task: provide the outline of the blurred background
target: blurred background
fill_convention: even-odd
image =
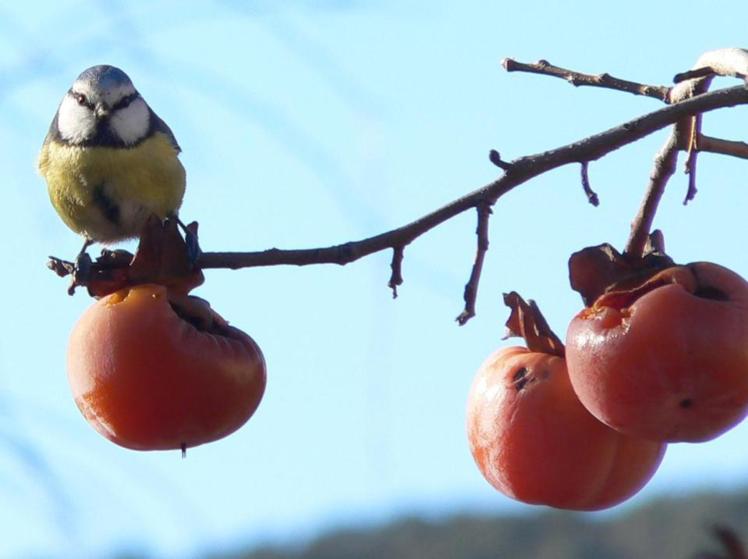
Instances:
[[[537,2],[342,0],[139,2],[82,0],[12,2],[0,5],[0,169],[5,307],[0,340],[0,558],[375,557],[688,557],[714,544],[708,529],[714,523],[729,524],[748,537],[748,423],[705,445],[673,445],[652,482],[630,502],[601,514],[567,515],[514,503],[491,489],[473,465],[464,434],[465,397],[477,365],[502,342],[506,313],[500,294],[513,289],[537,301],[560,336],[582,302],[568,287],[566,264],[570,252],[608,240],[621,249],[647,180],[653,155],[668,133],[664,131],[590,165],[590,179],[602,202],[593,209],[583,195],[576,166],[553,171],[509,193],[495,207],[476,317],[462,328],[455,323],[474,255],[474,212],[458,217],[414,242],[406,251],[400,297],[394,301],[387,287],[390,254],[378,254],[351,265],[211,271],[197,294],[259,342],[268,362],[268,389],[259,410],[245,427],[222,441],[192,449],[183,461],[178,452],[140,453],[116,447],[87,426],[70,396],[64,364],[69,331],[91,300],[82,292],[68,297],[65,282],[44,268],[48,254],[72,259],[81,242],[55,215],[34,161],[58,103],[76,76],[89,65],[108,63],[123,68],[155,111],[171,126],[183,149],[189,184],[181,216],[199,222],[203,250],[252,250],[325,246],[374,235],[408,222],[498,177],[486,154],[494,147],[508,160],[566,144],[660,107],[659,102],[611,91],[572,87],[557,79],[503,72],[499,61],[507,55],[528,62],[543,58],[565,67],[664,85],[709,49],[744,45],[748,4],[732,0],[713,6],[703,2]],[[700,157],[697,200],[683,207],[686,179],[678,173],[666,193],[656,223],[665,233],[670,253],[678,261],[713,260],[748,276],[748,257],[742,243],[748,199],[747,162],[706,154]],[[706,134],[745,141],[746,107],[706,116]]]

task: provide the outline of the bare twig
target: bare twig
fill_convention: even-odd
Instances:
[[[398,297],[397,288],[403,283],[402,270],[402,263],[404,255],[404,246],[394,246],[393,251],[391,265],[391,276],[388,285],[392,291],[393,299]]]
[[[694,141],[694,145],[688,149],[687,156],[685,163],[684,171],[688,178],[688,186],[686,194],[683,201],[683,205],[687,205],[689,201],[693,200],[698,190],[696,186],[696,173],[698,157],[698,150],[695,143],[695,138]]]
[[[650,181],[644,199],[632,224],[631,231],[625,250],[626,256],[630,258],[642,258],[658,206],[668,181],[675,171],[678,153],[682,149],[688,149],[690,161],[685,165],[689,176],[689,187],[684,203],[692,199],[696,192],[695,181],[696,152],[693,144],[701,126],[701,113],[696,113],[677,122],[674,126],[671,134],[655,157],[654,167],[650,175]],[[682,103],[690,97],[701,94],[707,89],[712,79],[708,77],[698,80],[694,80],[671,91],[671,101]]]
[[[724,48],[705,52],[697,60],[691,71],[677,75],[676,78],[682,78],[670,91],[669,98],[670,102],[677,102],[707,90],[714,76],[738,77],[744,80],[748,74],[748,51],[740,48]]]
[[[667,182],[674,172],[677,159],[678,151],[682,149],[687,151],[686,172],[688,176],[688,188],[684,204],[693,199],[696,193],[696,173],[697,157],[699,146],[697,142],[701,133],[702,113],[698,112],[676,123],[670,136],[655,158],[655,166],[650,177],[650,183],[644,200],[632,224],[632,228],[625,252],[628,257],[639,258],[643,255],[648,234],[653,222],[655,213]],[[673,103],[681,103],[687,99],[703,95],[708,90],[714,75],[743,75],[748,67],[748,52],[743,49],[720,49],[704,53],[699,59],[689,75],[692,79],[680,82],[669,91],[669,100]]]
[[[506,171],[507,171],[511,168],[511,164],[503,160],[502,159],[500,153],[496,150],[491,149],[489,153],[489,160],[496,166]]]
[[[459,325],[463,325],[471,318],[475,315],[475,308],[477,297],[479,283],[485,255],[489,247],[489,239],[488,228],[491,212],[491,208],[489,204],[485,203],[477,206],[477,214],[478,218],[476,231],[477,239],[477,246],[475,259],[469,280],[465,287],[464,294],[465,308],[456,319]]]
[[[588,170],[588,161],[581,162],[581,179],[584,192],[587,198],[589,203],[596,207],[599,205],[599,199],[597,194],[592,190],[589,179]]]
[[[703,119],[701,114],[697,114],[682,123],[683,129],[680,137],[681,143],[681,149],[686,151],[687,155],[683,170],[688,177],[688,187],[683,203],[685,205],[690,201],[694,199],[697,192],[696,181],[696,172],[699,149],[699,138],[701,134],[702,123]],[[710,82],[703,82],[705,86]]]
[[[695,79],[707,77],[716,75],[717,73],[713,67],[705,66],[701,67],[676,74],[673,79],[673,82],[677,84],[691,79]]]
[[[700,56],[690,72],[686,72],[675,77],[694,78],[716,76],[735,77],[745,80],[748,73],[748,50],[741,48],[723,48],[705,52]]]
[[[700,152],[708,152],[746,159],[748,159],[748,143],[738,141],[734,141],[711,137],[704,135],[700,135],[696,141]]]
[[[644,84],[616,78],[607,73],[594,75],[582,73],[555,66],[543,59],[535,63],[522,63],[506,57],[502,62],[502,66],[509,72],[515,71],[533,73],[560,78],[565,80],[575,86],[590,86],[611,89],[654,98],[668,103],[669,87]]]
[[[675,173],[679,148],[679,138],[680,134],[677,125],[657,154],[647,190],[643,201],[632,223],[630,235],[626,246],[625,255],[631,258],[642,258],[659,202],[664,192],[665,187],[669,179]]]

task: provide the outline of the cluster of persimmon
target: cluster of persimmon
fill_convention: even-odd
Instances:
[[[513,311],[507,326],[512,334],[525,336],[528,346],[499,349],[482,364],[469,393],[466,427],[473,456],[485,479],[499,491],[522,502],[576,510],[597,510],[613,506],[636,494],[654,475],[670,442],[705,442],[722,434],[740,422],[748,412],[748,283],[738,274],[717,264],[701,262],[678,266],[661,258],[655,267],[632,274],[597,273],[597,286],[581,285],[597,271],[580,270],[580,262],[589,263],[589,252],[602,249],[595,246],[572,257],[572,285],[582,294],[587,306],[569,322],[565,346],[553,335],[535,306],[526,304],[515,292],[504,298]],[[624,258],[616,254],[607,269],[619,267]]]

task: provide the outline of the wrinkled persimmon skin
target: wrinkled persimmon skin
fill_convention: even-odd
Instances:
[[[566,358],[573,387],[583,404],[601,421],[625,433],[654,440],[699,442],[715,438],[742,420],[748,410],[748,283],[736,273],[712,263],[695,263],[665,270],[658,275],[676,279],[675,285],[667,282],[628,301],[616,295],[603,296],[591,307],[582,311],[571,321],[567,334]]]
[[[166,288],[158,285],[140,285],[117,292],[98,301],[84,313],[71,334],[68,356],[68,377],[76,403],[84,416],[103,436],[124,447],[139,450],[166,450],[192,447],[224,437],[244,424],[256,410],[264,393],[266,378],[264,358],[257,344],[245,333],[226,325],[219,335],[199,330],[176,314],[168,302]],[[219,323],[227,323],[213,313]]]
[[[666,444],[631,438],[611,429],[594,418],[581,404],[572,390],[563,358],[542,353],[531,352],[524,347],[510,347],[495,352],[481,366],[473,382],[468,400],[467,421],[468,438],[474,459],[486,480],[502,493],[523,502],[576,510],[597,510],[614,506],[638,492],[657,470],[665,451]]]

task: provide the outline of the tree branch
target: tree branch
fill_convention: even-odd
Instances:
[[[704,52],[699,57],[691,71],[676,75],[674,81],[679,82],[689,79],[719,75],[717,76],[735,77],[740,78],[745,80],[748,75],[748,50],[741,48],[722,48]]]
[[[688,154],[685,167],[688,178],[688,187],[684,204],[693,199],[696,193],[697,136],[701,133],[702,113],[697,113],[691,116],[681,119],[674,125],[671,134],[656,156],[654,167],[650,175],[650,181],[644,199],[632,224],[631,232],[625,250],[625,255],[630,258],[641,259],[644,255],[656,212],[667,183],[675,171],[679,150],[686,150]],[[670,91],[670,101],[676,103],[705,93],[712,80],[708,72],[705,77],[701,77],[680,83]]]
[[[404,226],[365,239],[322,248],[286,250],[276,248],[255,252],[208,252],[201,254],[195,265],[203,269],[225,268],[234,269],[263,266],[327,264],[345,265],[370,254],[408,244],[424,233],[455,216],[484,202],[492,205],[503,195],[519,185],[537,176],[567,164],[594,160],[676,122],[680,119],[695,114],[748,103],[748,89],[743,86],[736,86],[701,95],[647,114],[601,133],[552,150],[516,159],[510,162],[510,169],[498,179]]]
[[[501,157],[500,153],[496,150],[492,149],[489,153],[489,160],[496,166],[500,168],[505,171],[507,171],[511,168],[511,164],[504,161]]]
[[[696,113],[688,118],[681,119],[676,123],[670,136],[655,158],[655,165],[650,177],[650,183],[644,200],[632,224],[632,228],[625,252],[627,257],[639,259],[643,256],[658,205],[668,181],[674,172],[679,150],[687,151],[685,171],[688,176],[688,189],[683,203],[686,204],[696,196],[696,171],[703,118],[702,113]],[[748,50],[735,48],[729,48],[706,52],[700,56],[692,70],[675,76],[676,85],[669,91],[669,102],[677,103],[706,93],[715,75],[745,77],[748,72]]]
[[[651,85],[616,78],[607,73],[594,75],[573,71],[553,65],[544,59],[534,63],[522,63],[506,57],[501,63],[507,72],[515,71],[539,74],[563,79],[575,86],[588,86],[606,88],[654,98],[668,103],[670,87]]]
[[[588,169],[589,163],[588,161],[583,161],[581,164],[581,180],[584,192],[590,204],[596,207],[599,205],[599,198],[598,196],[591,187],[589,179]]]
[[[698,156],[700,150],[699,143],[699,139],[701,135],[702,121],[702,115],[696,115],[690,119],[690,126],[687,135],[686,141],[687,145],[685,149],[687,154],[684,170],[688,177],[688,186],[686,195],[683,202],[684,205],[695,198],[697,192],[696,181],[696,175]]]
[[[489,241],[488,226],[491,213],[491,206],[487,203],[482,203],[477,208],[477,213],[478,217],[476,230],[477,242],[476,256],[469,280],[465,287],[464,294],[465,308],[455,320],[462,326],[474,315],[479,283],[485,255],[489,247]]]
[[[708,77],[716,75],[717,73],[715,69],[709,66],[702,66],[691,70],[676,74],[673,79],[673,82],[677,84],[688,80]]]
[[[391,264],[391,276],[388,285],[392,291],[393,299],[398,297],[397,288],[403,283],[402,270],[402,263],[404,256],[404,246],[394,246]]]
[[[670,89],[669,102],[677,102],[707,90],[714,76],[738,77],[745,81],[748,74],[748,51],[740,48],[724,48],[705,52],[698,59],[690,71],[679,74],[675,76],[676,85]]]
[[[699,151],[703,152],[707,152],[725,155],[746,159],[748,159],[748,143],[738,141],[734,141],[711,137],[704,135],[699,135],[697,142]]]
[[[633,259],[640,259],[643,255],[659,202],[664,192],[668,180],[675,173],[680,142],[678,126],[677,125],[657,154],[647,190],[643,201],[636,216],[632,222],[631,231],[625,250],[625,255]]]

